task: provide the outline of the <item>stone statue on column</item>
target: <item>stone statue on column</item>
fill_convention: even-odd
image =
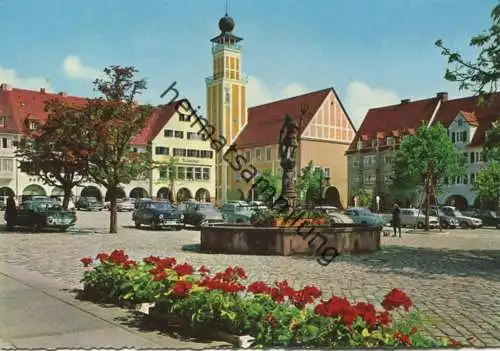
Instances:
[[[284,122],[280,131],[279,140],[279,147],[280,163],[282,170],[282,192],[280,198],[282,204],[281,208],[282,212],[289,212],[295,210],[297,198],[296,183],[296,152],[298,145],[299,127],[292,117],[286,115]]]

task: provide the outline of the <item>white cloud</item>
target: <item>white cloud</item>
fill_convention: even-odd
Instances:
[[[50,91],[50,84],[48,78],[38,77],[22,77],[18,75],[15,69],[9,69],[0,67],[0,83],[6,83],[16,88],[26,89],[31,90],[39,90],[40,88],[44,88],[48,91]]]
[[[400,102],[400,97],[396,92],[389,90],[378,88],[373,88],[365,83],[357,81],[353,81],[348,85],[345,103],[346,108],[352,121],[356,128],[358,128],[363,120],[368,110],[371,108],[379,107],[396,104]]]
[[[291,97],[303,94],[307,92],[306,88],[296,83],[292,83],[273,89],[265,84],[264,82],[257,78],[249,75],[248,79],[247,92],[248,106],[250,107],[263,104],[277,100]]]
[[[64,73],[67,77],[75,79],[88,80],[93,80],[101,76],[102,76],[102,72],[96,68],[88,67],[82,64],[80,60],[77,56],[71,55],[66,57],[62,63],[62,68]]]

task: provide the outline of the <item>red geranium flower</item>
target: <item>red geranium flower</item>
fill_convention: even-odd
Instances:
[[[84,266],[84,267],[88,267],[93,261],[91,257],[84,257],[80,259],[80,260]]]
[[[128,260],[126,261],[122,264],[123,268],[128,269],[131,267],[135,267],[138,266],[137,262],[134,260]]]
[[[112,262],[115,264],[121,264],[128,260],[129,256],[125,254],[123,249],[115,249],[111,254],[109,258],[111,262]]]
[[[398,289],[393,289],[385,296],[382,305],[388,312],[394,309],[402,306],[407,312],[411,308],[412,302],[408,296],[402,291]]]
[[[269,294],[271,290],[271,288],[265,283],[261,281],[257,281],[248,285],[247,290],[247,291],[252,293],[255,294]]]
[[[211,271],[204,265],[203,265],[198,269],[198,273],[199,272],[203,275],[208,273]]]
[[[380,312],[378,316],[378,320],[381,326],[390,326],[392,322],[390,315],[387,311],[382,311],[384,312]]]
[[[104,262],[108,260],[110,256],[109,254],[103,252],[98,254],[97,253],[96,260],[99,260],[100,262]]]
[[[192,288],[192,283],[188,281],[176,281],[172,290],[172,292],[175,296],[182,297],[186,296],[191,288]]]
[[[173,268],[177,273],[180,276],[188,275],[192,275],[194,271],[193,267],[190,265],[186,263],[177,265]]]
[[[160,257],[156,256],[148,256],[150,257],[143,258],[143,262],[147,264],[154,264],[160,261],[161,260]]]

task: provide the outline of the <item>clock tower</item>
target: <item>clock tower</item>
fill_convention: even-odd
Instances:
[[[217,134],[225,138],[227,146],[231,145],[247,123],[247,103],[246,98],[247,78],[242,76],[241,51],[241,44],[242,38],[232,34],[236,23],[227,14],[219,20],[220,34],[211,40],[212,44],[212,53],[213,69],[212,76],[206,78],[207,92],[207,111],[206,115],[209,123],[215,127]],[[228,187],[232,170],[223,158],[224,152],[215,153],[216,199],[219,204],[227,201]]]

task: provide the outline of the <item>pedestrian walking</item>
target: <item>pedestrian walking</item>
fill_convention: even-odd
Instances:
[[[392,222],[393,230],[394,234],[393,237],[396,237],[397,232],[397,228],[399,232],[399,237],[401,237],[401,211],[399,205],[396,203],[395,202],[392,212]]]
[[[12,230],[14,227],[17,216],[17,209],[16,202],[14,198],[14,196],[10,195],[7,200],[6,203],[6,208],[4,218],[7,223],[7,230]]]

